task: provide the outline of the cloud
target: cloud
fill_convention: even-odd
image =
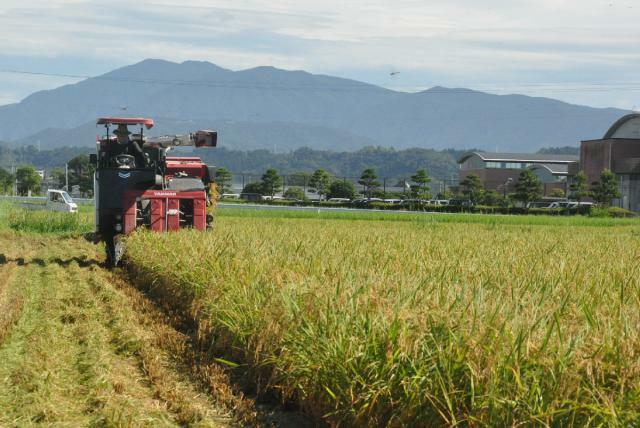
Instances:
[[[640,66],[637,43],[640,38],[640,7],[629,0],[484,0],[455,0],[446,2],[422,0],[398,0],[392,3],[380,0],[322,0],[243,1],[219,0],[212,6],[210,0],[154,0],[97,2],[82,0],[3,0],[0,10],[0,52],[7,56],[57,59],[62,57],[84,59],[85,63],[100,61],[104,64],[125,65],[151,56],[180,61],[190,59],[207,60],[232,69],[265,65],[341,74],[341,70],[369,70],[364,75],[391,69],[403,70],[394,83],[406,86],[419,86],[418,77],[443,79],[434,84],[469,86],[504,82],[545,83],[542,78],[557,82],[572,81],[589,83],[620,78]],[[615,104],[615,99],[602,94],[601,102]],[[605,74],[599,77],[584,70],[601,69]],[[85,74],[86,65],[78,60],[78,74]]]

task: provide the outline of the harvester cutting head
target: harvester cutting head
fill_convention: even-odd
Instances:
[[[154,231],[171,231],[186,227],[203,230],[211,226],[212,219],[206,209],[210,202],[210,186],[215,176],[215,168],[207,166],[199,157],[168,157],[167,152],[175,147],[189,146],[200,147],[216,147],[218,134],[214,131],[203,130],[183,135],[146,137],[143,130],[153,128],[154,120],[143,118],[99,118],[96,124],[106,126],[106,135],[97,139],[97,154],[90,157],[96,166],[95,182],[96,216],[96,236],[107,244],[107,258],[113,266],[119,261],[118,243],[121,237],[142,226]],[[139,127],[139,133],[131,134],[129,126]],[[116,127],[112,137],[109,132],[112,126]]]

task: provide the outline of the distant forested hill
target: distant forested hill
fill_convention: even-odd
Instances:
[[[241,151],[222,148],[214,149],[201,149],[193,151],[171,152],[175,155],[188,155],[195,154],[201,157],[209,164],[227,168],[235,173],[261,174],[268,168],[274,168],[284,175],[296,172],[312,172],[320,167],[336,175],[343,176],[359,176],[363,169],[372,167],[378,172],[379,176],[400,177],[412,174],[418,169],[426,168],[431,176],[442,178],[449,178],[457,173],[456,159],[461,152],[450,150],[440,151],[428,149],[414,149],[398,150],[376,147],[369,147],[353,152],[340,152],[316,150],[303,148],[287,153],[276,153],[266,150]],[[78,155],[93,153],[92,149],[81,147],[68,147],[39,151],[33,146],[15,148],[0,144],[0,167],[7,169],[12,165],[31,164],[40,169],[51,169],[64,166],[67,161]]]
[[[580,146],[564,146],[562,147],[553,147],[543,148],[537,151],[542,154],[548,154],[571,155],[578,155],[580,152]]]
[[[39,169],[44,169],[49,170],[58,167],[64,167],[65,163],[74,157],[83,154],[88,154],[96,152],[94,148],[78,147],[65,147],[47,150],[39,150],[34,146],[11,147],[6,143],[0,143],[0,168],[9,169],[13,166],[18,166],[27,164],[36,166]]]

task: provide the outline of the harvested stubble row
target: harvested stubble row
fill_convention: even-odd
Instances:
[[[520,423],[569,424],[630,424],[640,422],[640,264],[640,229],[636,227],[565,227],[322,220],[300,219],[245,219],[228,217],[219,219],[215,233],[135,234],[128,242],[129,260],[134,274],[193,311],[200,320],[213,326],[211,336],[222,356],[247,364],[254,374],[317,418],[361,426],[417,424],[424,425],[459,424],[502,426]]]

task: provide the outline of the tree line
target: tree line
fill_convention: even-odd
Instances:
[[[78,155],[67,162],[68,171],[62,168],[55,168],[49,173],[50,181],[48,184],[52,187],[62,189],[66,184],[68,178],[69,191],[74,186],[78,186],[81,193],[89,196],[93,196],[93,174],[95,170],[94,166],[90,163],[88,155]],[[37,194],[41,193],[43,179],[36,169],[33,165],[21,165],[16,168],[15,174],[4,168],[0,168],[0,193],[5,194],[13,193],[14,185],[18,195]]]
[[[554,189],[551,196],[567,198],[579,202],[590,196],[598,205],[609,206],[613,199],[621,198],[615,174],[606,168],[600,175],[600,180],[587,184],[587,177],[583,170],[572,177],[568,195],[565,195],[563,189]],[[469,174],[460,184],[462,195],[472,203],[478,203],[486,205],[499,205],[509,202],[495,190],[485,190],[479,177],[475,174]],[[529,202],[533,202],[541,199],[544,193],[544,185],[532,170],[526,169],[520,173],[518,180],[515,184],[515,191],[510,197],[526,206]]]
[[[245,184],[242,193],[256,194],[271,197],[284,190],[283,197],[288,198],[306,200],[305,190],[317,194],[319,199],[341,198],[354,199],[359,195],[353,182],[344,178],[340,178],[323,169],[318,169],[311,173],[298,173],[287,176],[288,184],[285,191],[283,177],[274,168],[270,168],[261,176],[261,180]],[[367,198],[407,198],[430,199],[432,195],[428,184],[431,180],[426,169],[419,169],[407,180],[394,184],[399,184],[406,189],[402,192],[392,191],[385,191],[374,168],[365,168],[357,181],[363,188],[361,195]],[[229,193],[233,174],[227,168],[217,168],[215,181],[221,194]]]
[[[431,178],[425,169],[419,169],[407,180],[401,183],[405,189],[403,192],[391,191],[384,191],[375,169],[366,167],[362,172],[357,182],[363,189],[360,193],[364,198],[389,198],[429,200],[435,197],[440,199],[463,198],[471,203],[495,206],[508,203],[510,198],[525,205],[541,199],[544,194],[544,185],[532,170],[526,169],[521,172],[514,186],[515,191],[507,198],[496,191],[485,189],[478,175],[469,173],[459,184],[458,194],[454,194],[448,189],[433,195],[429,185]],[[352,182],[335,176],[323,169],[318,169],[311,174],[301,173],[290,175],[287,190],[283,188],[284,180],[277,170],[270,168],[264,173],[259,181],[246,184],[241,192],[272,197],[284,190],[283,197],[302,200],[306,199],[304,188],[318,195],[319,199],[341,198],[354,199],[359,194]],[[561,198],[565,197],[580,202],[586,197],[590,197],[600,205],[610,205],[612,200],[621,197],[615,176],[611,171],[606,169],[601,173],[600,180],[587,185],[584,171],[578,172],[572,179],[569,196],[561,189],[553,189],[550,196]],[[227,168],[218,168],[215,180],[221,194],[230,192],[230,186],[233,175]]]

